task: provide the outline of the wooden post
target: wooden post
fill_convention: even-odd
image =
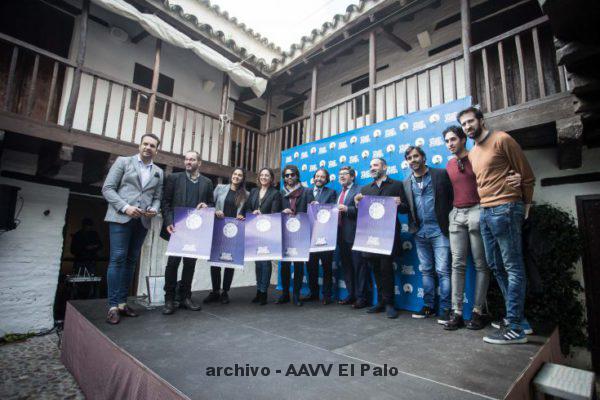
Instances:
[[[311,142],[316,136],[316,117],[315,110],[316,112],[317,94],[317,77],[318,69],[317,65],[314,65],[312,71],[312,84],[311,89],[310,112],[310,126],[308,134],[308,141]]]
[[[269,132],[271,124],[272,100],[272,96],[270,92],[267,92],[266,113],[266,118],[264,127],[264,131],[266,134],[264,142],[263,140],[264,146],[263,151],[262,164],[258,167],[261,168],[270,164],[267,162],[268,154],[268,139],[272,134]]]
[[[369,110],[370,118],[369,125],[376,123],[376,103],[375,94],[376,72],[376,43],[375,30],[372,30],[369,34],[369,101]]]
[[[65,122],[65,126],[69,131],[72,127],[79,93],[83,65],[85,57],[88,21],[90,0],[83,0],[82,11],[80,17],[80,26],[78,46],[78,52],[76,60],[76,67],[66,111]]]
[[[471,43],[471,28],[470,5],[470,0],[461,0],[461,16],[462,38],[463,56],[464,62],[465,88],[467,96],[473,96],[475,102],[475,92],[473,82],[473,76],[474,78],[473,69],[472,56],[470,51]]]
[[[153,73],[151,87],[152,92],[149,101],[148,105],[148,109],[146,129],[146,133],[150,133],[152,132],[156,101],[156,97],[159,80],[160,72],[160,59],[162,42],[160,39],[156,39],[155,56],[155,60],[153,69]],[[166,107],[166,104],[163,106]]]
[[[229,99],[230,85],[230,80],[228,74],[224,73],[223,81],[222,94],[220,113],[222,115],[227,115]],[[223,130],[219,132],[218,145],[217,163],[223,164],[224,150],[224,137],[226,133],[226,125],[224,125]],[[220,121],[222,124],[224,120]]]

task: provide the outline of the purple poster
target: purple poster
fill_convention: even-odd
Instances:
[[[392,251],[394,242],[395,228],[397,217],[397,206],[394,197],[376,196],[364,196],[358,205],[357,228],[353,248],[353,250],[371,253],[390,255]]]
[[[282,218],[282,246],[283,250],[282,261],[287,261],[291,262],[296,261],[308,261],[309,257],[310,239],[310,224],[308,215],[305,213],[297,213],[296,215],[286,214],[281,214]]]
[[[308,214],[311,221],[311,235],[310,252],[314,252],[331,251],[335,250],[337,242],[338,218],[339,212],[337,208],[337,204],[310,204]]]
[[[233,218],[224,217],[226,218],[215,218],[214,225],[211,250],[209,264],[213,266],[217,266],[243,269],[244,265],[244,230],[245,226],[244,221]]]
[[[282,247],[281,214],[263,214],[257,215],[251,214],[246,217],[245,232],[245,261],[281,260],[282,254]]]
[[[200,209],[180,207],[176,207],[174,211],[174,223],[175,231],[170,237],[166,253],[166,255],[172,256],[176,256],[208,260],[210,256],[213,230],[215,208],[204,208]]]

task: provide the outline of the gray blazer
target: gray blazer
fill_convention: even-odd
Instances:
[[[230,184],[218,184],[214,190],[214,195],[215,207],[216,211],[223,211],[224,207],[224,203],[228,192],[229,192]],[[236,211],[238,215],[242,214],[242,211],[244,207],[244,202],[242,202]],[[246,197],[247,199],[249,194],[246,190]]]
[[[105,220],[106,222],[126,223],[132,218],[120,211],[127,205],[138,207],[142,209],[152,208],[158,212],[160,210],[163,182],[163,170],[153,164],[151,169],[150,178],[143,188],[141,184],[140,169],[138,162],[137,155],[128,157],[119,157],[111,167],[106,177],[102,190],[103,197],[109,202]],[[147,229],[150,225],[150,219],[142,216],[141,222]]]

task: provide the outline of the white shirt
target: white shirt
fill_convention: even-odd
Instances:
[[[151,173],[153,164],[151,160],[148,164],[145,164],[142,160],[140,155],[138,154],[137,159],[138,157],[138,164],[140,168],[141,177],[140,175],[140,177],[142,188],[146,185],[151,178]]]

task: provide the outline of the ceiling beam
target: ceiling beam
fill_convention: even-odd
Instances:
[[[407,52],[411,50],[412,50],[412,46],[402,39],[393,33],[393,27],[391,26],[387,26],[382,30],[382,34],[389,40],[405,51]]]
[[[143,31],[136,35],[131,39],[131,42],[135,44],[139,43],[139,42],[148,36],[149,36],[149,34],[146,30]]]

